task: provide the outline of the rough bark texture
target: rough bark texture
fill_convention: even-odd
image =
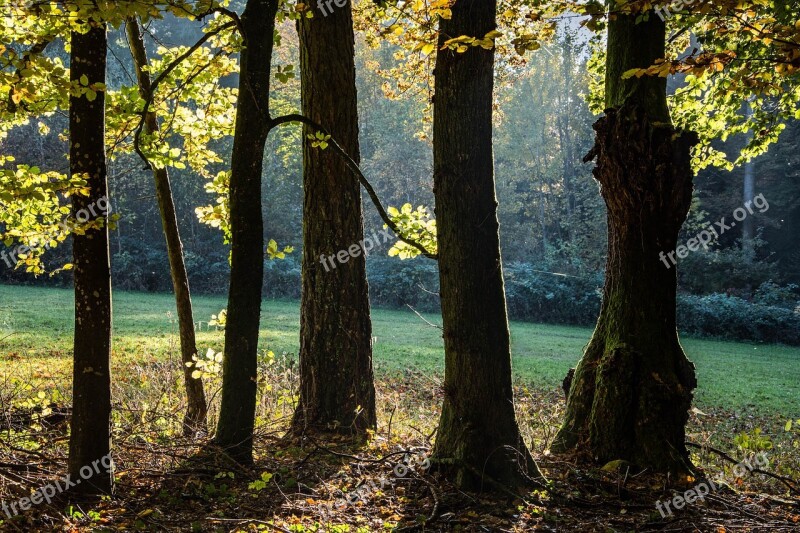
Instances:
[[[78,494],[110,494],[113,487],[113,469],[100,466],[99,461],[110,454],[111,375],[110,371],[112,313],[109,241],[107,224],[101,220],[102,228],[87,230],[86,234],[73,236],[75,311],[73,384],[73,400],[68,469],[74,480],[81,479],[81,469],[89,468],[93,473],[71,489]],[[104,145],[105,91],[97,91],[97,97],[91,102],[85,95],[71,97],[69,114],[70,130],[70,171],[73,176],[82,175],[86,176],[89,195],[72,197],[72,216],[84,221],[88,212],[90,221],[103,218],[104,214],[98,211],[97,201],[108,196],[106,158]],[[89,84],[105,83],[107,37],[105,24],[93,23],[87,33],[72,32],[70,81],[79,85],[82,76],[88,78]],[[97,463],[97,471],[91,467]]]
[[[651,12],[647,21],[636,22],[636,16],[617,14],[610,19],[608,25],[605,86],[605,102],[607,108],[617,108],[626,103],[636,104],[646,111],[651,122],[671,122],[666,97],[666,78],[658,76],[647,76],[623,78],[623,73],[635,68],[646,68],[654,64],[654,60],[664,58],[666,37],[665,22],[660,20],[658,16]]]
[[[183,249],[169,176],[167,168],[158,168],[153,171],[157,197],[166,244],[171,276],[175,295],[181,347],[181,356],[187,400],[187,410],[184,417],[184,433],[188,435],[206,428],[207,407],[202,379],[192,378],[192,370],[193,357],[197,354],[192,305],[188,276],[184,260]],[[151,79],[145,68],[148,64],[146,50],[140,25],[136,18],[130,18],[127,23],[126,31],[141,94],[146,99],[151,91]],[[159,132],[159,125],[156,113],[152,111],[145,115],[144,133],[150,134]]]
[[[621,74],[630,68],[647,66],[664,54],[664,23],[651,13],[650,21],[636,25],[632,17],[619,17],[609,26],[607,102],[610,108],[595,125],[596,145],[585,160],[596,159],[594,172],[607,207],[609,245],[603,303],[594,335],[575,371],[568,397],[565,421],[552,448],[557,452],[577,450],[598,463],[619,459],[662,472],[686,472],[692,468],[684,443],[685,427],[696,381],[693,367],[682,350],[676,331],[676,268],[661,261],[660,254],[675,251],[679,231],[690,206],[693,174],[690,165],[690,149],[697,141],[695,134],[678,132],[669,124],[664,80],[621,80]]]
[[[241,18],[245,44],[240,61],[240,82],[232,158],[232,172],[230,182],[230,217],[232,236],[231,269],[223,369],[223,385],[219,419],[215,441],[235,459],[243,463],[252,462],[252,446],[257,388],[257,355],[264,262],[264,245],[261,194],[261,181],[264,149],[269,127],[269,92],[275,16],[278,4],[277,0],[249,0]]]
[[[692,187],[689,150],[697,139],[691,134],[680,134],[667,125],[653,126],[637,106],[606,111],[606,116],[596,123],[597,141],[593,154],[598,159],[594,174],[599,182],[608,211],[609,247],[603,303],[595,333],[575,373],[569,396],[566,420],[556,440],[555,451],[573,448],[588,452],[594,460],[602,462],[621,459],[660,471],[683,471],[690,467],[684,443],[684,430],[695,385],[694,367],[686,358],[678,340],[675,314],[676,292],[676,270],[665,267],[658,254],[676,249],[678,233],[690,206]]]
[[[500,250],[492,148],[492,102],[494,51],[472,46],[464,53],[447,50],[439,50],[435,72],[434,131],[434,179],[445,356],[444,402],[433,456],[461,488],[467,489],[492,488],[491,480],[513,486],[525,484],[528,480],[524,472],[535,478],[539,475],[522,440],[515,417],[512,388],[510,347]],[[451,19],[441,21],[439,47],[448,38],[465,35],[482,37],[495,28],[495,2],[490,0],[460,0],[454,5]]]
[[[306,135],[317,133],[307,126],[304,130],[304,164],[303,261],[300,348],[300,399],[293,421],[293,432],[331,431],[362,436],[376,425],[375,398],[372,363],[370,310],[363,243],[364,238],[360,184],[342,158],[329,149],[314,148]],[[358,126],[353,23],[350,3],[342,7],[337,7],[326,17],[317,12],[313,19],[303,18],[298,22],[300,48],[303,114],[327,129],[353,159],[359,161]],[[327,258],[349,248],[357,258],[346,254],[346,262]]]

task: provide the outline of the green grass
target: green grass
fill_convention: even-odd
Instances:
[[[699,384],[696,396],[698,405],[733,408],[754,407],[760,411],[794,417],[800,414],[800,348],[692,339],[683,339],[684,347],[690,359],[696,363]],[[49,368],[69,368],[73,314],[71,290],[0,286],[0,373],[11,373],[20,361],[43,363]],[[116,368],[132,363],[178,356],[174,304],[171,295],[116,292],[114,296],[114,363]],[[568,369],[576,363],[591,335],[591,329],[524,323],[511,323],[514,372],[516,379],[537,388],[557,388]],[[373,313],[373,334],[375,338],[375,366],[378,374],[411,368],[441,374],[443,370],[443,351],[440,330],[428,325],[411,312],[375,309]],[[265,301],[262,314],[261,346],[280,354],[284,352],[294,356],[298,351],[299,302]],[[207,321],[227,304],[224,297],[194,297],[195,319]],[[222,349],[222,331],[208,331],[205,326],[198,336],[198,348],[202,352],[209,348]],[[427,315],[429,322],[440,323],[438,315]]]

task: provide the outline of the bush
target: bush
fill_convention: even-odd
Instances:
[[[712,294],[704,296],[679,295],[678,300],[678,323],[679,329],[691,335],[747,341],[800,345],[800,313],[785,308],[754,304],[740,298],[721,294]]]
[[[794,284],[790,284],[783,287],[770,280],[761,285],[756,291],[753,298],[753,302],[759,304],[768,306],[779,307],[790,310],[794,310],[800,307],[800,287]]]
[[[599,314],[602,292],[603,279],[601,274],[578,277],[559,275],[547,272],[533,264],[516,262],[505,266],[506,293],[509,315],[511,319],[548,323],[590,326],[594,324]]]
[[[297,250],[282,259],[267,260],[265,264],[264,275],[264,286],[263,293],[266,297],[273,298],[278,298],[299,299],[301,295],[301,273],[302,251]]]
[[[435,262],[424,258],[402,261],[386,257],[373,257],[367,261],[367,271],[372,304],[380,307],[401,308],[408,304],[420,311],[436,312],[440,311],[438,294],[439,286],[438,267]]]
[[[680,331],[695,336],[745,341],[800,345],[800,288],[794,285],[780,286],[767,277],[756,290],[741,293],[752,302],[737,296],[737,291],[725,289],[724,276],[706,264],[706,268],[716,280],[717,292],[703,296],[682,294],[678,296],[677,320]],[[513,262],[504,267],[509,317],[513,320],[592,327],[595,323],[601,306],[603,274],[573,271],[577,276],[550,273],[561,268],[548,264]],[[423,258],[403,261],[376,254],[368,258],[367,267],[371,302],[374,307],[403,308],[408,304],[418,311],[439,312],[439,279],[437,263]],[[112,258],[114,288],[123,290],[171,292],[172,287],[168,263],[162,246],[148,246],[133,239],[124,238]],[[196,294],[223,294],[227,292],[230,272],[227,249],[214,248],[212,252],[203,254],[186,250],[185,256],[192,292]],[[281,260],[266,260],[263,295],[269,298],[299,299],[301,295],[301,270],[302,252],[298,250]],[[1,281],[41,285],[71,285],[71,271],[55,277],[32,278],[5,268],[0,274]],[[738,267],[737,273],[745,277],[751,276],[756,263]],[[717,266],[724,263],[734,266],[730,254],[716,254]],[[67,261],[69,248],[55,250],[65,257],[54,257],[54,261]],[[763,268],[762,275],[770,274],[770,268]]]
[[[189,251],[185,252],[185,262],[189,277],[190,286],[192,293],[207,294],[224,294],[228,292],[230,269],[227,250],[216,252],[205,255],[200,255]]]
[[[754,260],[749,251],[738,248],[728,248],[726,249],[705,251],[701,249],[680,260],[678,273],[679,279],[679,290],[694,294],[702,294],[725,293],[750,298],[757,287],[771,280],[780,278],[776,263],[771,262]]]

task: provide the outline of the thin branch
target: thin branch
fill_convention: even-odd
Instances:
[[[393,464],[389,459],[396,456],[414,454],[414,450],[402,450],[390,453],[380,458],[374,459],[366,458],[339,452],[328,448],[322,445],[309,435],[304,435],[304,437],[310,440],[315,446],[313,453],[320,450],[337,457],[349,459],[362,463],[377,464],[386,463]]]
[[[420,243],[404,235],[398,227],[391,219],[382,205],[378,196],[371,184],[366,178],[358,165],[332,136],[328,141],[333,149],[345,162],[347,166],[356,176],[366,191],[383,221],[397,236],[399,240],[417,249],[424,256],[434,260],[438,260],[438,255],[431,252]],[[298,122],[304,124],[330,136],[329,132],[319,124],[302,114],[289,114],[271,119],[267,130],[269,131],[280,125]]]
[[[143,108],[140,113],[141,117],[134,136],[134,149],[137,154],[145,163],[149,170],[153,170],[153,166],[149,159],[143,152],[140,145],[140,139],[145,123],[148,110],[154,99],[154,96],[159,85],[177,66],[190,56],[213,37],[226,30],[238,26],[237,21],[231,21],[207,33],[183,53],[174,60],[157,76],[153,80]]]
[[[796,494],[800,494],[800,490],[796,489],[797,481],[790,478],[785,477],[766,471],[754,467],[751,472],[765,475],[779,481],[788,487],[790,491]],[[685,445],[696,448],[710,451],[735,465],[741,464],[741,461],[738,461],[722,451],[707,445],[702,445],[686,441]]]
[[[443,330],[443,327],[433,323],[424,318],[417,310],[413,308],[410,304],[406,303],[406,306],[413,312],[424,322],[428,325],[435,328],[440,329],[438,330]]]
[[[31,48],[22,55],[21,60],[24,64],[30,61],[32,57],[43,53],[50,43],[54,42],[55,36],[49,36],[37,42],[31,46]],[[15,92],[15,88],[13,83],[8,94],[7,106],[9,113],[15,113],[18,108],[17,104],[13,99]],[[21,73],[23,68],[16,68],[14,76],[20,81],[22,77]]]
[[[262,525],[270,527],[276,531],[284,533],[292,533],[290,530],[266,521],[255,519],[238,519],[216,518],[208,517],[207,520],[214,522],[223,522],[243,524],[249,523],[253,524]]]

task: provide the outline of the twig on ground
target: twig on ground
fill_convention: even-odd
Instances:
[[[791,492],[796,494],[800,494],[800,490],[795,487],[799,483],[793,479],[775,474],[774,473],[757,468],[753,468],[749,471],[753,473],[758,473],[769,477],[781,482],[788,487]],[[685,445],[692,447],[707,450],[712,452],[735,465],[742,463],[724,452],[708,445],[702,445],[686,441]]]

